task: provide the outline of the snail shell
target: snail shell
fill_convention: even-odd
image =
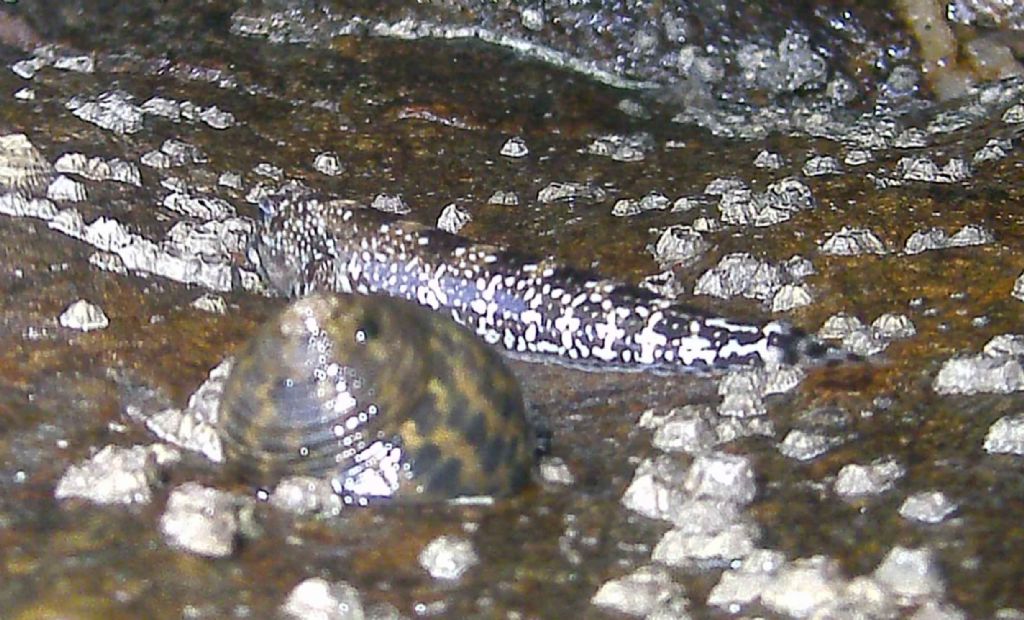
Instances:
[[[384,297],[315,293],[292,302],[262,327],[238,353],[219,405],[218,426],[226,462],[255,484],[268,485],[287,475],[306,475],[326,478],[347,503],[365,504],[375,499],[438,500],[463,496],[512,494],[528,483],[535,461],[535,436],[526,419],[519,384],[500,356],[465,328],[410,302]]]

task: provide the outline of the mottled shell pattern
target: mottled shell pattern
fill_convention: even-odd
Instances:
[[[47,186],[54,174],[52,166],[32,144],[24,134],[11,134],[0,136],[0,191],[20,191],[35,192]]]
[[[272,485],[287,474],[325,477],[346,503],[361,505],[388,498],[422,501],[481,495],[501,496],[516,492],[529,481],[535,461],[535,436],[526,419],[520,387],[500,356],[465,328],[410,302],[386,297],[315,293],[292,302],[259,330],[237,355],[220,403],[218,427],[227,463],[257,485]]]

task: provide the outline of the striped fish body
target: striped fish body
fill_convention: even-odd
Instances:
[[[442,313],[515,356],[548,360],[582,368],[673,372],[700,371],[793,360],[803,338],[782,322],[745,322],[712,315],[633,287],[546,260],[536,260],[493,246],[477,244],[465,238],[341,200],[326,200],[307,195],[274,197],[262,205],[266,217],[253,239],[250,256],[272,288],[285,295],[298,296],[314,290],[364,294],[384,294],[414,301]]]

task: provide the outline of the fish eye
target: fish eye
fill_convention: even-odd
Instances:
[[[361,321],[355,332],[355,338],[357,343],[363,344],[377,337],[380,329],[379,325],[375,319],[368,318]]]

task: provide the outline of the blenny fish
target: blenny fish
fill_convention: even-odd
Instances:
[[[643,370],[663,373],[712,370],[735,366],[792,361],[806,352],[811,341],[782,321],[740,321],[704,312],[636,287],[544,259],[535,259],[495,246],[475,243],[468,239],[343,200],[323,198],[313,194],[277,194],[262,201],[264,218],[253,238],[249,254],[269,285],[281,294],[294,297],[316,290],[364,294],[381,294],[409,300],[446,315],[512,355],[545,360],[587,369]]]

